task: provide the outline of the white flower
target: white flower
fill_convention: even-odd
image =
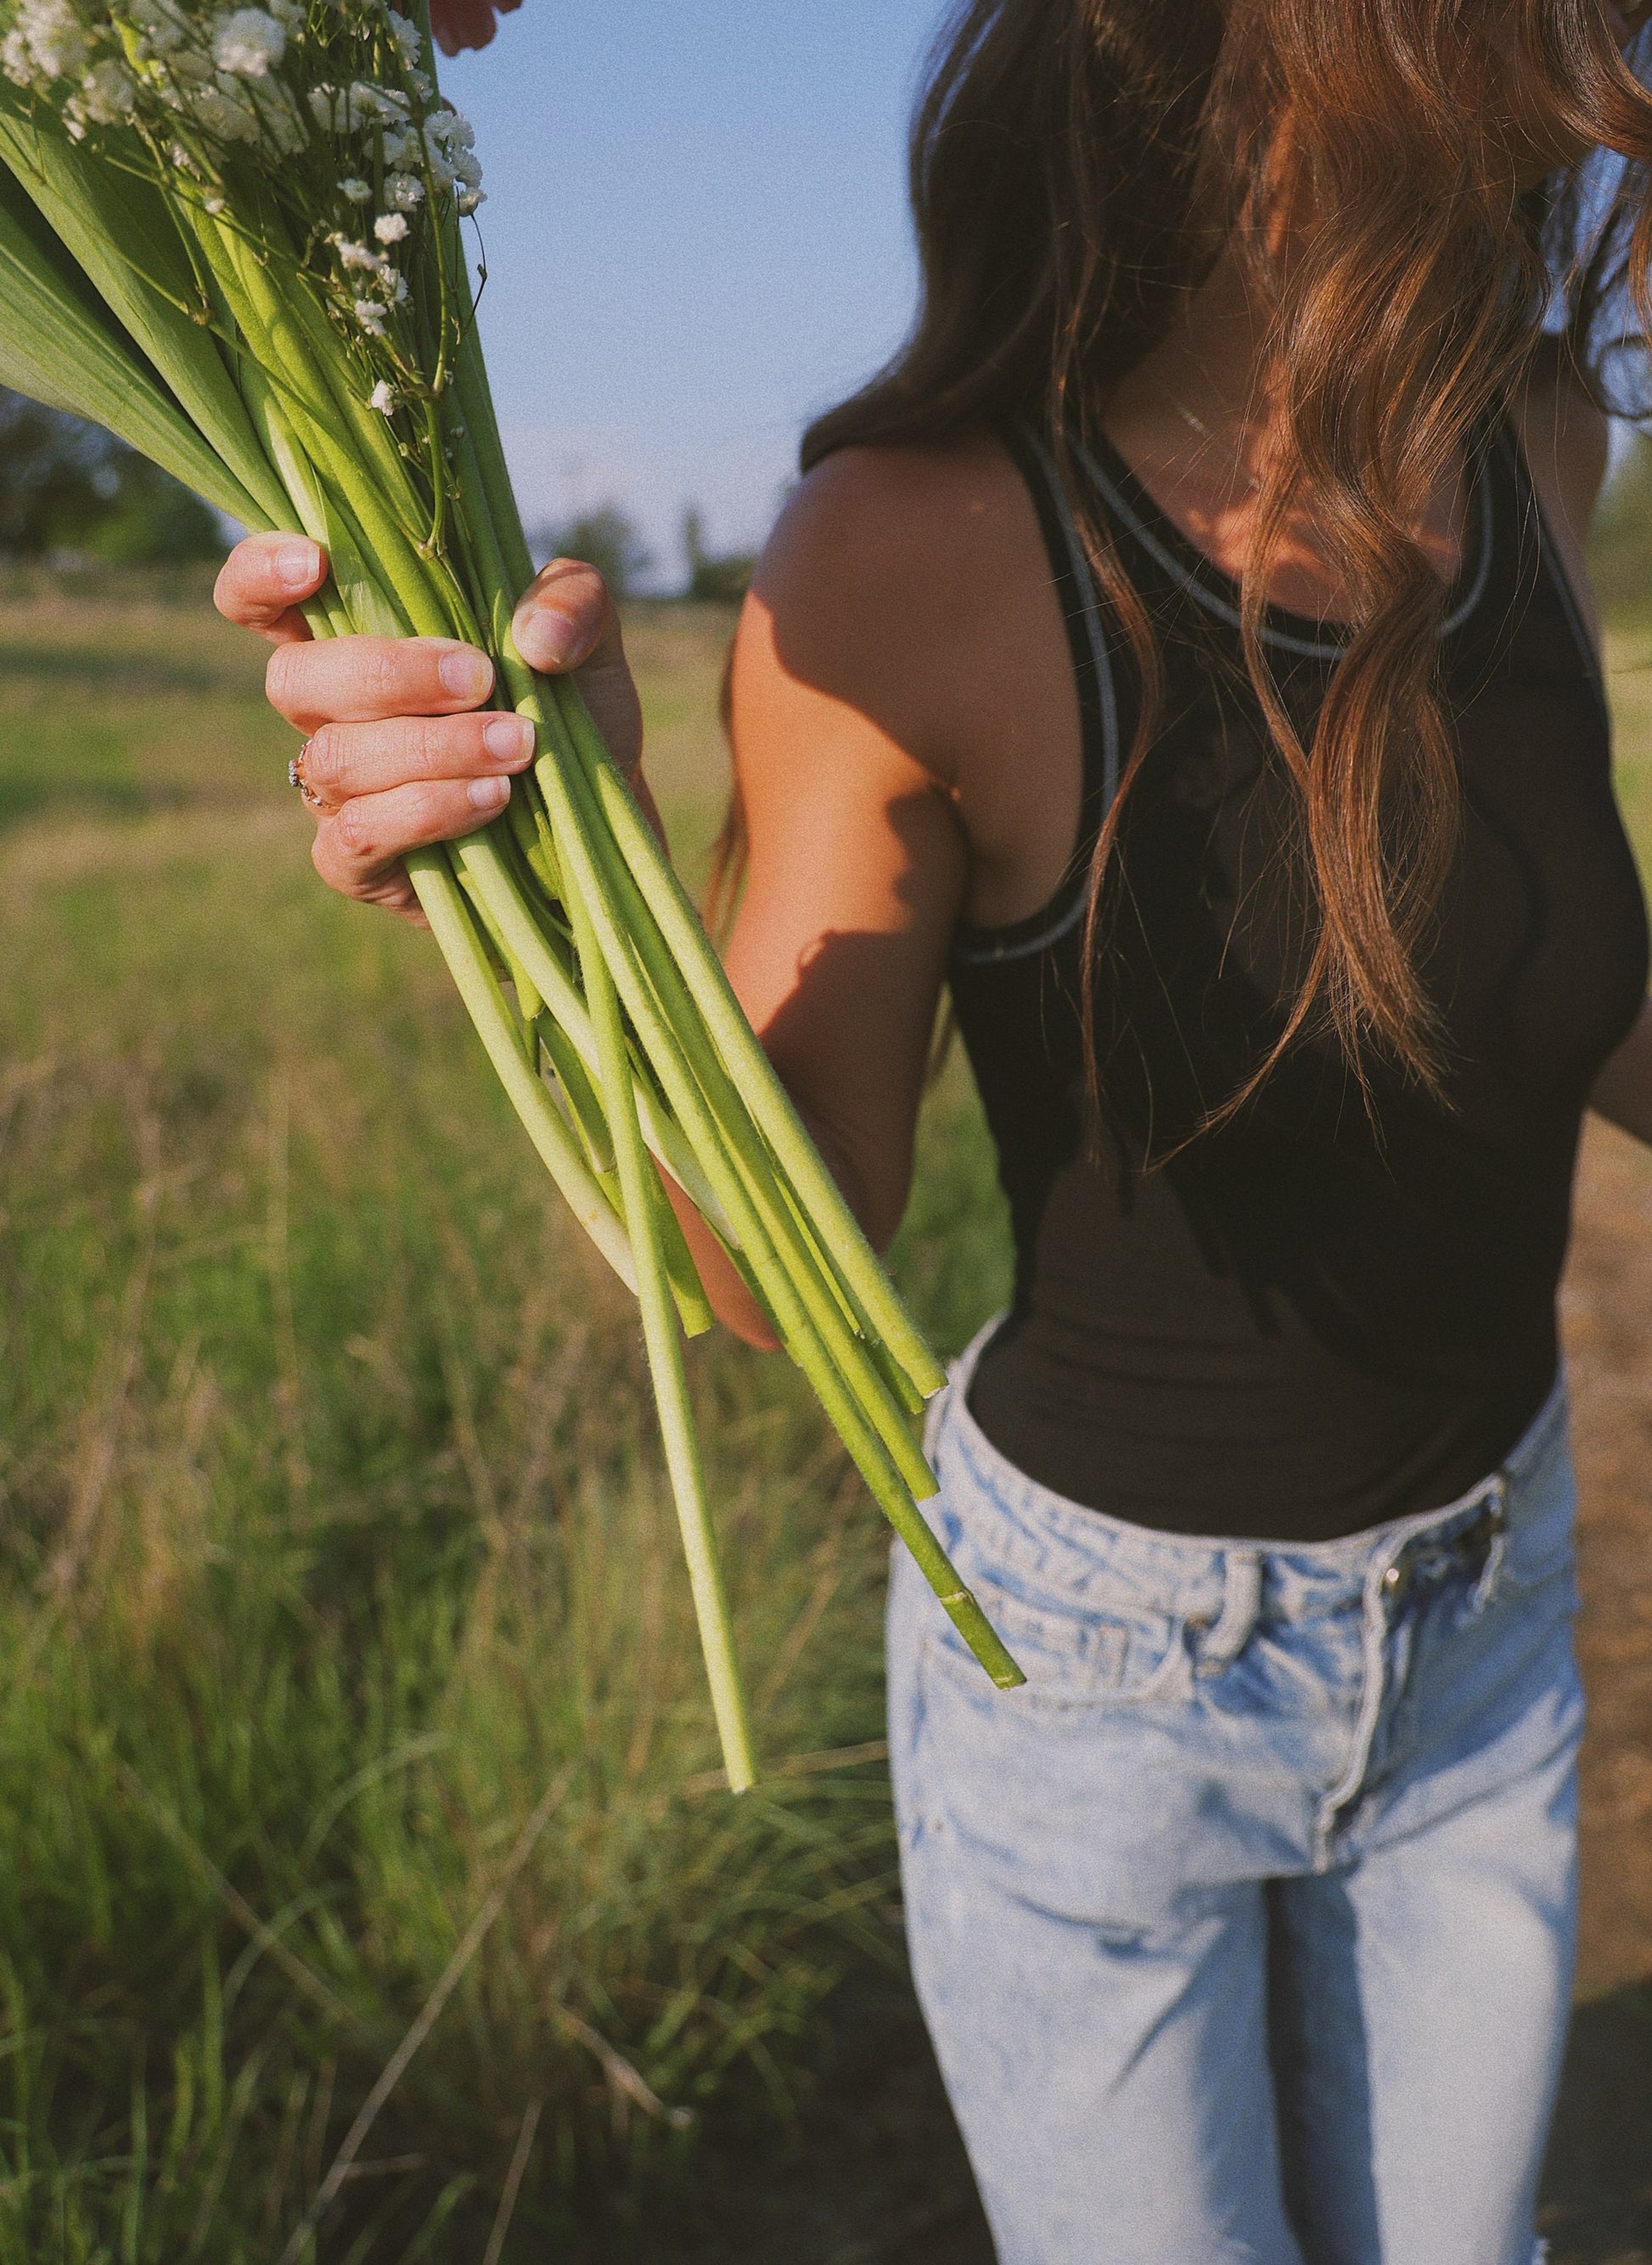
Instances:
[[[360,205],[370,201],[373,193],[371,186],[368,182],[357,177],[345,177],[338,184],[339,192],[344,198],[353,204]]]
[[[222,142],[257,143],[263,138],[260,120],[234,77],[223,74],[215,82],[190,91],[186,106],[191,115],[209,134]]]
[[[347,271],[357,270],[377,273],[382,266],[381,257],[365,244],[353,241],[338,232],[328,239],[337,251],[341,266]]]
[[[474,130],[469,121],[455,110],[442,110],[426,120],[422,130],[426,157],[433,183],[440,190],[458,190],[465,200],[461,209],[472,212],[481,201],[482,169],[474,154]]]
[[[284,58],[287,32],[275,17],[258,8],[241,9],[219,19],[213,45],[214,60],[220,70],[247,78],[261,79]]]
[[[348,99],[353,122],[375,121],[395,125],[404,125],[411,113],[411,106],[407,98],[397,90],[381,86],[374,83],[356,81],[349,88]]]
[[[386,202],[395,210],[404,213],[414,211],[425,198],[424,184],[417,176],[406,173],[391,173],[385,181]]]
[[[388,381],[381,380],[375,385],[369,397],[369,405],[387,416],[394,414],[396,397],[394,390]]]
[[[135,108],[137,89],[132,77],[118,62],[106,60],[93,66],[84,78],[76,107],[92,123],[115,124]]]
[[[385,310],[378,302],[366,298],[358,298],[353,303],[353,313],[361,328],[371,337],[382,338],[385,334]]]
[[[463,216],[471,216],[486,200],[486,193],[479,188],[463,188],[458,192],[455,201],[458,212]]]
[[[344,132],[347,125],[347,98],[338,90],[327,84],[312,88],[308,96],[309,106],[317,124],[325,132],[338,134]]]
[[[170,55],[191,37],[191,26],[180,10],[169,0],[130,0],[129,15],[140,35],[135,48],[136,58],[141,61]]]
[[[392,8],[387,8],[387,18],[392,37],[400,53],[403,62],[411,71],[421,60],[422,44],[417,25]]]
[[[404,240],[409,235],[409,223],[405,216],[398,212],[392,212],[377,216],[374,224],[374,236],[381,244],[388,245]]]
[[[208,215],[215,216],[222,214],[227,209],[226,200],[219,195],[209,195],[203,200],[203,208]]]
[[[20,84],[44,84],[84,71],[90,59],[91,44],[88,33],[67,0],[24,0],[5,44],[5,69]]]

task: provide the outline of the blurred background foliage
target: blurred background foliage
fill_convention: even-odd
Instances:
[[[74,556],[133,566],[188,562],[221,557],[226,547],[218,513],[182,484],[103,430],[0,387],[0,554],[15,558]]]

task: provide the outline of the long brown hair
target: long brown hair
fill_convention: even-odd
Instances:
[[[1506,69],[1578,143],[1615,149],[1629,161],[1614,226],[1596,231],[1640,292],[1652,248],[1652,102],[1619,57],[1600,0],[1512,0],[1501,18],[1488,0],[962,0],[938,41],[914,119],[910,174],[923,286],[915,326],[891,365],[804,435],[804,470],[847,445],[934,442],[976,424],[1032,419],[1051,437],[1096,571],[1133,651],[1142,682],[1141,724],[1093,860],[1087,964],[1093,972],[1107,874],[1126,799],[1152,736],[1159,666],[1150,623],[1074,469],[1117,381],[1148,352],[1230,236],[1271,322],[1263,387],[1282,404],[1290,445],[1264,477],[1243,589],[1244,648],[1251,680],[1297,790],[1298,856],[1314,914],[1312,962],[1276,1048],[1216,1118],[1241,1103],[1305,1026],[1333,1030],[1357,1069],[1373,1045],[1437,1089],[1444,1065],[1440,1035],[1415,963],[1454,853],[1459,784],[1435,678],[1446,591],[1414,533],[1426,502],[1537,350],[1551,289],[1543,253],[1544,222],[1576,186],[1564,177],[1523,196],[1516,153],[1489,121],[1487,91]],[[1301,744],[1269,671],[1261,634],[1270,564],[1293,514],[1307,509],[1351,605],[1348,637],[1309,746]],[[1269,223],[1299,195],[1315,217],[1276,259]],[[1605,287],[1605,252],[1578,284],[1580,307]]]

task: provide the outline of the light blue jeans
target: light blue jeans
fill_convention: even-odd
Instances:
[[[1576,1930],[1576,1760],[1583,1708],[1574,1655],[1573,1479],[1561,1387],[1499,1472],[1450,1506],[1317,1546],[1168,1537],[1106,1518],[1043,1489],[993,1450],[965,1408],[964,1392],[982,1334],[932,1417],[930,1445],[942,1493],[926,1511],[1030,1680],[1001,1694],[974,1664],[908,1559],[897,1549],[889,1624],[891,1734],[910,1950],[919,1993],[1005,2265],[1532,2265],[1534,2198],[1567,2025]]]

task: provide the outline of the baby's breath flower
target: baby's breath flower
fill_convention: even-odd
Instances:
[[[374,236],[381,244],[388,245],[405,239],[409,233],[409,222],[403,213],[392,212],[377,216],[374,224]]]
[[[227,208],[227,201],[222,196],[213,194],[203,199],[203,209],[209,215],[215,216],[222,215]]]
[[[91,45],[87,31],[66,0],[24,0],[4,46],[4,66],[8,75],[22,84],[44,84],[84,71],[91,57]]]
[[[404,63],[410,70],[418,64],[422,53],[422,43],[417,25],[391,7],[387,11],[387,18],[392,37],[397,47]]]
[[[456,111],[444,110],[424,121],[423,138],[429,169],[439,187],[448,189],[458,186],[473,192],[481,188],[482,171],[473,154],[475,134],[469,121]]]
[[[366,244],[348,238],[340,232],[333,235],[329,240],[337,251],[341,266],[347,271],[355,270],[376,272],[381,265],[380,256]]]
[[[99,124],[114,124],[131,113],[135,105],[137,91],[132,76],[122,66],[112,60],[95,64],[84,78],[76,103],[88,120]]]
[[[339,193],[351,203],[360,205],[370,201],[373,194],[371,185],[367,181],[357,177],[345,177],[338,184]]]
[[[129,0],[129,18],[140,34],[135,49],[139,60],[165,57],[184,45],[190,35],[190,27],[181,11],[169,0]]]
[[[393,414],[396,400],[394,389],[388,381],[380,380],[374,387],[368,397],[370,406],[388,416]]]
[[[388,176],[385,184],[386,202],[395,210],[404,213],[412,212],[423,202],[426,192],[423,182],[415,174],[397,171]]]
[[[191,91],[185,106],[200,127],[221,142],[258,143],[263,137],[259,118],[233,78],[226,74],[213,82]]]
[[[400,91],[364,81],[356,81],[350,86],[347,98],[353,124],[359,124],[374,121],[392,125],[404,125],[411,113],[411,103]]]
[[[257,8],[241,9],[219,19],[213,44],[214,59],[220,70],[247,78],[260,79],[267,76],[272,67],[282,62],[287,33],[275,17]]]
[[[385,335],[386,315],[384,308],[376,301],[363,297],[353,302],[353,312],[358,324],[370,337],[382,338]]]

